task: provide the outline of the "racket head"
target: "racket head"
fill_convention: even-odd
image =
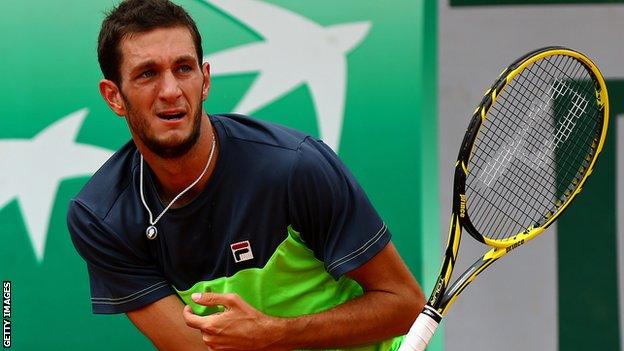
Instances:
[[[604,78],[594,63],[586,56],[576,51],[562,47],[547,47],[529,53],[518,59],[503,71],[485,95],[473,115],[460,149],[456,166],[453,202],[453,212],[458,215],[459,224],[475,239],[496,248],[507,248],[506,252],[530,240],[542,232],[560,216],[579,193],[592,171],[605,140],[608,124],[608,95]]]

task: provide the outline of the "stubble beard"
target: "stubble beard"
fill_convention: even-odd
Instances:
[[[185,138],[174,143],[166,140],[161,140],[149,130],[149,126],[145,121],[133,108],[129,101],[123,97],[128,110],[127,120],[131,129],[148,149],[159,157],[165,159],[173,159],[178,158],[184,155],[196,144],[199,139],[201,128],[202,109],[201,101],[197,105],[195,116],[193,116],[192,127],[190,134]]]

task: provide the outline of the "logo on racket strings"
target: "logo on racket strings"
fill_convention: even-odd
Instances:
[[[571,86],[565,81],[557,80],[552,83],[546,95],[545,101],[538,99],[530,104],[530,108],[522,124],[498,151],[495,156],[491,157],[480,173],[479,178],[489,188],[509,166],[516,159],[533,169],[537,170],[554,157],[552,155],[556,149],[568,140],[580,117],[585,111],[589,102]],[[555,118],[552,114],[556,112],[553,104],[555,100],[564,96],[568,96],[568,107],[566,111],[560,111],[562,117],[555,128],[555,132],[547,136],[542,134],[554,128],[550,125]],[[538,141],[530,135],[544,136],[543,140]]]

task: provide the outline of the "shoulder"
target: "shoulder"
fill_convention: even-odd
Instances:
[[[286,150],[296,151],[304,140],[310,136],[301,132],[281,125],[261,120],[238,114],[220,114],[218,115],[211,115],[211,120],[222,125],[228,138],[235,142],[269,146]]]
[[[228,138],[233,143],[254,148],[256,158],[264,151],[275,154],[287,154],[289,159],[298,164],[297,167],[304,170],[315,168],[337,161],[338,157],[331,148],[321,141],[307,134],[288,127],[238,114],[211,115],[211,120],[222,125]]]
[[[227,154],[227,160],[235,160],[230,167],[235,166],[237,174],[256,174],[254,183],[277,182],[286,184],[291,176],[294,169],[299,167],[302,152],[309,153],[307,144],[314,139],[307,134],[281,125],[237,114],[211,115],[211,119],[218,129],[221,129],[225,141],[224,154]]]
[[[90,179],[76,197],[71,201],[70,210],[77,203],[102,220],[108,213],[120,196],[130,185],[132,181],[135,168],[138,166],[138,161],[136,147],[132,141],[129,141],[106,161],[94,175]]]

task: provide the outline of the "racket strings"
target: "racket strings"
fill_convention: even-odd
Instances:
[[[527,218],[531,217],[535,218],[540,212],[544,212],[544,208],[535,208],[535,206],[527,206],[535,202],[521,201],[521,197],[510,197],[516,201],[507,202],[506,207],[502,208],[502,214],[511,213],[507,217],[515,218],[522,214]],[[500,238],[501,232],[508,232],[509,228],[501,228],[500,216],[498,217],[491,217],[490,222],[494,221],[499,223],[499,226],[493,229],[493,232],[500,233],[494,238]],[[518,191],[524,189],[517,186],[515,188],[505,187],[506,192],[518,193]],[[562,138],[561,139],[558,133],[553,140],[554,140],[555,148]],[[505,194],[503,198],[508,199],[510,194]],[[545,160],[543,159],[539,162],[549,162],[552,160]],[[566,126],[566,130],[571,129]],[[526,194],[524,198],[529,197]],[[537,151],[529,151],[533,153]],[[551,196],[547,196],[547,200]],[[518,224],[517,220],[514,224]],[[525,228],[527,227],[525,223],[521,224],[525,224]]]
[[[512,236],[533,226],[542,224],[565,202],[590,164],[592,151],[601,127],[600,110],[596,103],[593,81],[586,68],[574,58],[557,54],[538,61],[525,69],[507,85],[490,109],[474,144],[468,167],[470,171],[466,180],[467,209],[472,223],[483,236],[499,240]]]
[[[530,207],[532,208],[533,212],[540,211],[534,207],[529,205],[533,202],[522,202],[519,197],[515,197],[513,201],[508,201],[503,208],[501,208],[499,215],[505,215],[508,220],[513,220],[517,226],[524,226],[525,224],[514,220],[517,216],[517,214],[508,215],[510,209],[516,209],[516,211],[526,211]],[[523,110],[532,109],[523,102],[528,100],[521,91],[517,93],[522,95],[524,99],[520,100],[521,104],[512,104],[506,103],[506,95],[502,95],[501,98],[503,100],[501,104],[496,105],[496,107],[502,107],[504,111],[502,113],[509,115],[521,113]],[[515,184],[517,183],[503,183],[505,194],[499,193],[498,194],[502,199],[507,199],[506,195],[510,193],[516,193],[522,189],[508,187],[507,184]],[[501,224],[500,217],[490,216],[490,222],[485,225],[489,225],[493,220]],[[501,133],[506,138],[514,138],[504,128]],[[522,129],[528,132],[530,126],[525,123],[522,127]],[[547,101],[541,100],[540,105],[546,105]],[[482,211],[478,211],[483,215],[487,214]],[[510,88],[514,89],[517,85],[515,85]],[[498,228],[494,232],[500,232]],[[530,215],[525,212],[526,217]],[[510,92],[512,96],[515,92]],[[510,107],[515,110],[510,111]],[[477,221],[482,220],[479,217]],[[520,85],[526,89],[521,83]],[[546,93],[543,89],[542,93]],[[477,152],[475,156],[479,155]]]
[[[502,223],[500,220],[500,214],[503,214],[507,216],[509,220],[516,218],[522,213],[527,218],[533,218],[545,209],[541,208],[537,208],[529,205],[535,203],[533,202],[521,201],[521,197],[510,197],[516,201],[510,201],[505,204],[505,207],[501,208],[501,211],[498,217],[490,216],[490,222],[485,225],[489,225],[493,222]],[[513,188],[506,186],[505,189],[505,194],[500,194],[504,199],[508,198],[509,193],[513,194],[523,190],[517,186]],[[496,233],[507,232],[510,228],[502,228],[499,226],[492,230]],[[533,145],[539,141],[534,134],[528,134],[528,138],[534,138],[534,141],[529,141],[529,145]],[[553,144],[558,144],[563,138],[555,136]],[[572,129],[568,125],[564,125],[565,130],[563,131],[569,133]],[[519,223],[518,221],[514,221],[516,225],[527,227],[526,223]],[[541,182],[548,181],[541,174],[537,174],[538,176],[542,176]],[[545,162],[552,161],[552,159],[548,160],[541,160],[541,162]],[[537,151],[529,149],[529,153],[533,153]],[[496,239],[500,238],[500,233],[494,238]],[[504,184],[516,184],[518,183],[502,183]],[[561,110],[563,105],[560,105],[559,110]],[[556,116],[559,112],[555,112]]]
[[[526,208],[521,207],[523,203],[524,202],[520,202],[516,197],[516,202],[508,202],[507,205],[509,207],[515,208],[520,211],[526,210]],[[511,192],[516,192],[520,189],[516,188],[513,189],[509,187],[505,187],[505,189],[506,193]],[[507,208],[502,208],[502,213],[506,213],[510,210]],[[516,216],[512,214],[512,215],[507,217],[513,218]],[[498,218],[494,217],[491,217],[491,220],[495,220]],[[500,194],[498,195],[504,196],[504,194]],[[521,223],[515,222],[517,223],[515,224],[523,224]],[[527,204],[529,203],[525,203],[523,204]],[[527,207],[529,206],[524,206]]]
[[[535,113],[536,108],[532,106],[527,106],[525,101],[532,101],[535,106],[534,100],[524,92],[529,90],[524,86],[522,82],[518,82],[517,84],[509,86],[507,89],[515,90],[508,94],[503,94],[499,97],[499,101],[502,100],[499,104],[495,104],[493,108],[495,112],[499,109],[503,111],[497,111],[501,114],[509,116],[517,115],[528,110]],[[521,127],[523,136],[530,136],[529,130],[533,126],[523,121],[519,122],[523,124]],[[507,138],[515,138],[504,129],[500,129],[496,131]],[[514,101],[506,101],[509,95],[521,95],[521,99]],[[545,100],[541,97],[537,97],[540,101],[542,106],[546,105],[549,101]],[[541,90],[541,92],[545,97],[547,92],[538,87],[536,87]],[[519,145],[516,143],[514,150],[515,151]],[[520,86],[522,90],[515,89]],[[492,136],[496,137],[500,134],[495,134]],[[541,106],[536,109],[541,110]],[[488,128],[487,124],[483,127]],[[504,140],[498,140],[502,142]]]
[[[555,144],[557,144],[558,143],[560,139],[559,138],[555,138]],[[513,205],[517,205],[518,203],[522,204],[522,202],[517,201],[516,203],[512,203]],[[517,208],[521,211],[524,210],[522,207]],[[510,188],[507,188],[508,191],[510,191]],[[495,229],[496,232],[497,230],[497,232],[500,230]],[[566,130],[569,129],[571,128],[566,128]],[[513,206],[516,207],[518,206]],[[493,216],[492,218],[494,218]]]

